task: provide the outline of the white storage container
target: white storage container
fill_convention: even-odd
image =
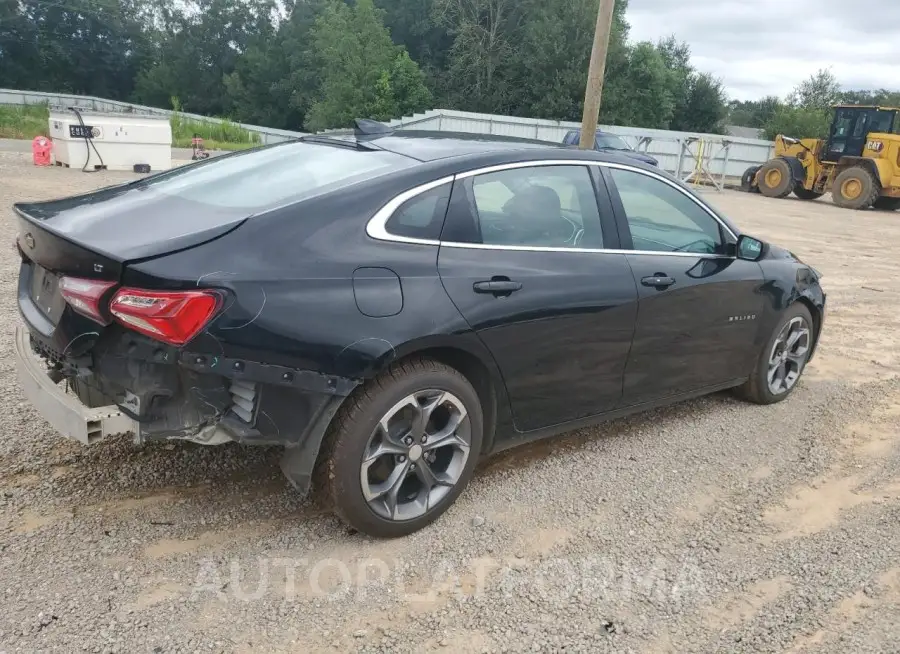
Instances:
[[[73,111],[52,108],[49,119],[49,132],[54,144],[53,151],[57,164],[80,169],[87,163],[88,169],[132,170],[136,164],[148,164],[152,172],[171,169],[171,125],[166,117],[117,113],[106,113],[79,109],[85,126]],[[94,146],[85,141],[86,134]],[[88,160],[88,148],[91,154]]]

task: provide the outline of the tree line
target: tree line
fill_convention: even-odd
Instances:
[[[0,0],[0,87],[85,94],[210,115],[279,128],[315,130],[348,126],[357,116],[385,120],[435,107],[560,120],[580,120],[598,0],[205,0]],[[672,37],[655,43],[630,41],[626,0],[617,0],[609,51],[601,119],[606,124],[716,133],[728,122],[769,129],[779,120],[808,119],[803,92],[793,99],[766,98],[756,103],[728,103],[721,81],[692,67],[689,46]]]
[[[767,139],[774,139],[776,135],[782,134],[799,138],[827,138],[833,115],[832,106],[838,104],[900,107],[900,91],[881,90],[843,91],[837,79],[830,70],[823,69],[802,82],[783,100],[773,95],[754,101],[733,101],[729,103],[729,120],[733,124],[762,129]]]

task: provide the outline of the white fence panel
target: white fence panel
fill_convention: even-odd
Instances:
[[[720,135],[613,126],[601,126],[601,130],[622,136],[630,145],[657,158],[661,168],[684,178],[697,169],[697,160],[702,156],[704,169],[719,180],[735,181],[749,166],[762,164],[771,157],[774,144],[768,141]],[[435,110],[392,121],[391,125],[398,129],[421,129],[521,137],[560,143],[569,131],[580,128],[580,123],[555,121],[444,110]]]

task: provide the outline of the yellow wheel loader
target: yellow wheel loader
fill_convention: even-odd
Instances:
[[[801,200],[815,200],[830,191],[835,205],[852,209],[866,209],[870,207],[892,211],[900,208],[900,109],[868,106],[836,106],[828,140],[810,139],[799,140],[782,135],[775,137],[775,157],[761,166],[749,168],[745,173],[742,182],[743,189],[770,197],[784,198],[792,193]]]

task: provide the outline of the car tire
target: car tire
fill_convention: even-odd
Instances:
[[[809,310],[804,304],[797,302],[787,309],[763,348],[750,377],[744,384],[736,389],[736,393],[744,399],[754,403],[766,405],[783,401],[792,393],[804,371],[815,339],[815,326]],[[800,334],[797,341],[791,345],[791,339],[794,334]],[[778,367],[773,376],[773,365]],[[779,385],[775,383],[780,379],[783,383]]]
[[[319,457],[316,483],[327,506],[349,526],[367,535],[380,538],[401,537],[421,529],[435,520],[455,501],[472,476],[481,450],[483,431],[483,411],[477,392],[458,370],[433,360],[424,358],[400,362],[356,390],[342,406],[329,428]],[[432,487],[426,486],[426,480],[438,482]],[[440,445],[442,434],[446,437],[444,445]]]
[[[880,193],[880,185],[871,173],[861,166],[854,166],[843,171],[836,177],[832,187],[832,197],[835,204],[843,208],[858,210],[869,209],[877,199]]]
[[[794,183],[792,171],[790,165],[783,159],[772,159],[763,165],[758,172],[757,179],[760,193],[767,197],[778,198],[786,198],[794,189]]]
[[[793,193],[799,199],[807,201],[812,201],[820,198],[825,194],[814,191],[809,190],[802,186],[799,184],[795,186]]]

